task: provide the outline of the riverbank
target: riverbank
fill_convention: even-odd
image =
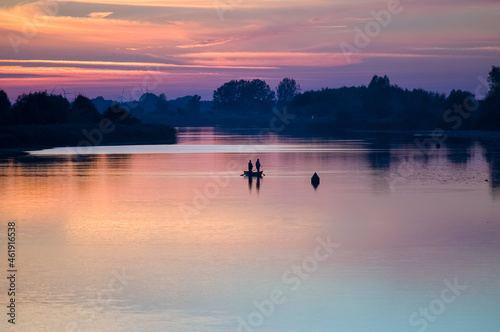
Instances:
[[[174,144],[177,140],[175,128],[167,125],[149,124],[114,124],[105,128],[97,124],[88,123],[84,124],[62,124],[30,125],[0,126],[0,156],[16,156],[25,154],[25,150],[33,150],[57,147],[74,146],[137,144]]]

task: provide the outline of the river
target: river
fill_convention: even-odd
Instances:
[[[82,156],[72,147],[33,151],[30,156],[0,160],[0,205],[2,270],[7,271],[7,222],[16,222],[16,325],[9,324],[4,312],[1,330],[34,331],[274,331],[405,332],[416,331],[497,331],[500,324],[500,207],[499,154],[476,140],[452,140],[423,153],[416,143],[420,136],[359,134],[327,139],[289,137],[229,132],[208,128],[185,128],[179,132],[179,144],[167,145],[95,147]],[[262,179],[241,177],[250,158],[254,164],[259,157],[265,174]],[[0,285],[2,305],[6,313],[8,280],[4,277]],[[317,171],[321,184],[313,188],[310,178]]]

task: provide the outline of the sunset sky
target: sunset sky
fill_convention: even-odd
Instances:
[[[213,90],[231,79],[264,79],[274,88],[283,77],[295,78],[304,90],[367,84],[374,74],[388,75],[392,83],[405,88],[420,88],[447,93],[454,87],[474,92],[487,75],[492,65],[500,65],[500,0],[403,0],[399,5],[377,0],[197,0],[193,1],[165,0],[140,1],[136,0],[26,1],[0,0],[0,89],[6,90],[12,102],[22,92],[45,90],[61,93],[65,90],[71,100],[76,92],[92,97],[136,99],[145,90],[158,94],[163,93],[170,99],[189,94],[199,94],[204,99],[211,99]],[[341,45],[351,45],[352,54],[343,54]],[[373,15],[382,11],[392,16],[382,15],[379,24]],[[358,32],[367,30],[370,36],[363,40]]]

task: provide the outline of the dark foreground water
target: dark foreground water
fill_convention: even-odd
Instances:
[[[4,310],[0,331],[293,331],[401,331],[497,332],[500,327],[500,196],[499,152],[485,141],[455,139],[422,153],[415,142],[422,137],[363,134],[340,139],[286,139],[273,136],[259,137],[193,129],[181,131],[180,144],[164,146],[126,146],[93,148],[90,155],[78,155],[70,148],[36,151],[29,157],[0,161],[0,250],[2,274],[7,270],[7,223],[15,220],[17,236],[16,326],[7,323],[7,278],[0,282],[0,299]],[[250,181],[240,176],[249,159],[260,158],[266,177]],[[322,177],[316,190],[309,181],[315,171]]]

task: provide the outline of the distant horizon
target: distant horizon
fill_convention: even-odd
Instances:
[[[173,100],[187,96],[197,95],[201,95],[201,101],[212,101],[214,91],[228,80],[223,82],[212,89],[208,88],[205,92],[190,91],[186,90],[176,95],[173,94],[172,90],[165,91],[158,87],[152,89],[138,85],[123,87],[117,87],[105,93],[99,86],[92,87],[88,87],[83,91],[76,90],[63,86],[57,86],[49,88],[44,88],[25,90],[21,91],[7,87],[0,86],[0,90],[4,90],[13,104],[20,95],[42,91],[59,95],[66,95],[67,99],[71,102],[79,95],[83,95],[91,99],[102,97],[107,100],[119,101],[124,96],[124,102],[138,100],[137,95],[141,95],[147,92],[152,93],[156,95],[165,94],[167,100]],[[390,78],[391,85],[396,85],[403,89],[413,90],[414,89],[422,89],[426,91],[439,93],[448,96],[452,90],[461,90],[470,92],[476,95],[479,100],[482,100],[488,91],[487,78],[487,74],[477,76],[470,89],[463,88],[451,87],[444,91],[429,89],[419,86],[405,86],[394,81],[390,75],[386,75]],[[301,92],[310,91],[315,91],[323,89],[337,89],[343,87],[356,87],[367,86],[373,76],[367,78],[366,82],[358,84],[340,84],[336,86],[321,86],[317,88],[306,89],[303,83],[296,81],[301,87]],[[278,84],[284,77],[280,79],[265,80],[270,86],[273,92]],[[235,80],[246,79],[261,79],[257,77],[245,78],[235,78]],[[373,75],[383,76],[387,74],[381,73]],[[128,97],[137,97],[133,100]],[[479,97],[475,92],[479,91]],[[274,85],[270,82],[276,82]]]

